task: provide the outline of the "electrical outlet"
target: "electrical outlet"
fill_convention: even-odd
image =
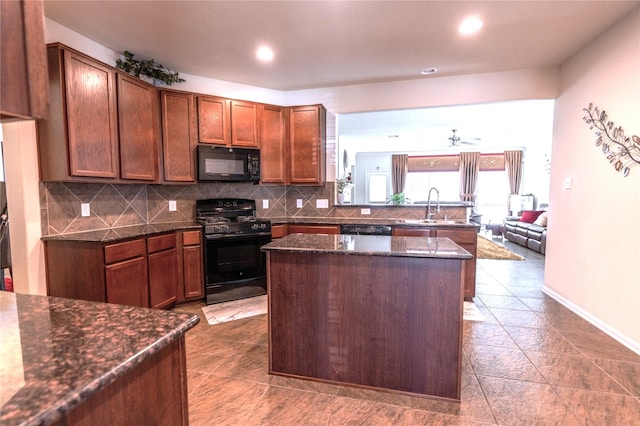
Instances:
[[[88,203],[81,203],[81,215],[82,217],[86,217],[90,216],[90,204]]]
[[[170,200],[168,203],[168,207],[169,211],[176,211],[177,209],[177,205],[175,200]]]
[[[371,213],[371,212],[370,208],[362,208],[361,211],[361,215],[370,215]]]
[[[328,199],[317,199],[316,202],[316,208],[328,208]]]
[[[267,199],[263,199],[263,204],[262,202],[263,209],[268,209],[269,207],[269,200]]]
[[[296,199],[296,207],[298,208],[302,208],[303,206],[303,200],[301,199]]]

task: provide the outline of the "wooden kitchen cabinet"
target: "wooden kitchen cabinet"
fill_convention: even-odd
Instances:
[[[91,180],[97,178],[107,178],[116,179],[119,175],[115,73],[113,69],[77,52],[71,50],[59,44],[54,44],[47,47],[48,56],[50,95],[49,115],[48,120],[40,122],[38,135],[41,179],[47,181]]]
[[[274,239],[276,239],[281,238],[287,235],[288,235],[288,225],[286,224],[280,224],[278,225],[272,225],[271,230],[272,241]]]
[[[163,90],[160,95],[161,101],[162,140],[163,162],[163,182],[192,183],[196,181],[195,149],[197,142],[194,95],[189,93]]]
[[[144,238],[130,241],[108,245],[104,247],[105,265],[105,278],[106,302],[111,303],[135,306],[149,307],[147,256]],[[83,283],[83,285],[93,285],[90,283]]]
[[[199,142],[220,145],[228,145],[229,138],[228,134],[229,116],[229,102],[225,98],[210,96],[197,96],[198,118],[198,138]]]
[[[105,178],[113,182],[159,182],[159,114],[158,95],[155,88],[139,79],[117,72],[114,68],[90,58],[63,45],[56,43],[47,47],[51,94],[49,100],[49,119],[40,121],[38,131],[40,175],[43,181],[105,182]]]
[[[179,255],[182,259],[177,263],[182,266],[181,283],[181,291],[178,292],[178,301],[196,299],[204,297],[203,253],[202,242],[202,231],[198,230],[190,230],[188,231],[181,231],[179,239]]]
[[[42,1],[38,0],[20,1],[0,1],[0,81],[2,85],[0,92],[0,121],[19,119],[47,119],[48,86],[47,67],[47,58],[44,40],[44,17]]]
[[[320,185],[325,182],[326,109],[321,105],[303,106],[290,108],[289,131],[289,184],[307,184]]]
[[[176,233],[171,233],[147,238],[147,246],[149,273],[148,281],[149,283],[149,306],[153,308],[166,308],[176,304],[177,299],[178,285],[178,268],[176,242]]]
[[[288,179],[287,138],[287,127],[288,109],[284,107],[269,105],[261,105],[260,112],[260,147],[261,169],[261,183],[266,184],[286,184]]]
[[[449,227],[445,226],[423,227],[396,227],[393,228],[393,236],[413,236],[436,237],[444,237],[449,238],[457,244],[473,255],[473,259],[463,261],[464,296],[466,300],[471,300],[475,297],[476,277],[477,234],[477,229],[474,227]]]
[[[295,224],[288,224],[288,234],[301,233],[324,234],[340,234],[340,229],[339,225],[317,225]]]
[[[119,141],[120,177],[124,179],[158,182],[159,178],[158,164],[159,160],[159,115],[158,94],[156,89],[138,78],[117,72],[117,102]]]
[[[251,102],[232,100],[230,102],[230,120],[231,134],[230,145],[235,146],[257,148],[259,139],[258,112],[258,104]]]
[[[102,243],[95,241],[67,240],[44,240],[47,284],[47,294],[53,296],[145,307],[168,308],[184,298],[179,293],[184,287],[182,279],[183,246],[177,242],[182,240],[182,230],[162,234],[130,239],[118,242]],[[197,255],[188,255],[187,273],[189,277],[200,274],[199,278],[189,279],[187,286],[193,296],[196,279],[200,284],[202,298],[202,254]],[[201,245],[195,243],[187,241],[187,246],[201,249]]]

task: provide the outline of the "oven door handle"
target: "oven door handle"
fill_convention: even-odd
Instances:
[[[263,237],[267,236],[271,237],[271,232],[259,232],[261,233],[241,234],[211,234],[205,235],[205,239],[208,240],[231,239],[231,238],[236,239],[248,239],[258,237]]]

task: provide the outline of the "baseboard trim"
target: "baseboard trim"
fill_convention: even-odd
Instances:
[[[599,329],[629,349],[639,355],[640,355],[640,342],[635,341],[611,327],[586,311],[560,295],[546,286],[542,286],[542,291],[567,308]]]

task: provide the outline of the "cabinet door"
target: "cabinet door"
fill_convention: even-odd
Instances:
[[[155,88],[133,77],[117,73],[117,89],[118,121],[120,148],[120,175],[124,179],[151,181],[158,181],[158,163],[159,151],[158,128],[159,117],[157,92]]]
[[[48,84],[47,75],[47,60],[44,39],[44,15],[41,1],[21,1],[0,1],[0,81],[2,85],[0,92],[0,119],[11,118],[39,118],[43,119],[47,117]]]
[[[195,147],[197,143],[195,124],[194,95],[179,92],[161,91],[162,122],[163,158],[164,182],[195,182],[196,178],[195,153]]]
[[[227,133],[229,116],[228,111],[228,102],[225,98],[206,96],[198,96],[197,102],[198,104],[198,133],[200,142],[221,145],[227,145],[229,138]]]
[[[155,308],[165,308],[170,306],[177,301],[177,282],[178,278],[177,269],[177,251],[175,247],[171,249],[150,254],[148,255],[149,275],[149,295],[150,307]]]
[[[257,104],[250,102],[231,100],[230,105],[231,144],[232,146],[258,147],[258,108]]]
[[[269,105],[262,105],[260,117],[260,147],[261,169],[261,183],[274,183],[283,184],[287,183],[287,150],[286,127],[286,116],[287,108]]]
[[[116,119],[116,109],[114,79],[114,72],[109,68],[76,53],[64,50],[66,94],[66,113],[68,140],[68,149],[70,172],[71,176],[118,178],[118,149]]]
[[[106,277],[107,302],[112,303],[142,307],[149,307],[149,302],[147,281],[147,262],[145,256],[139,256],[129,260],[112,264],[105,267]]]
[[[183,265],[184,287],[184,296],[186,299],[203,297],[204,293],[203,270],[203,262],[202,245],[197,245],[195,246],[191,246],[183,247]]]
[[[325,162],[325,142],[326,110],[320,105],[315,106],[293,107],[290,111],[289,168],[291,184],[324,184]]]

